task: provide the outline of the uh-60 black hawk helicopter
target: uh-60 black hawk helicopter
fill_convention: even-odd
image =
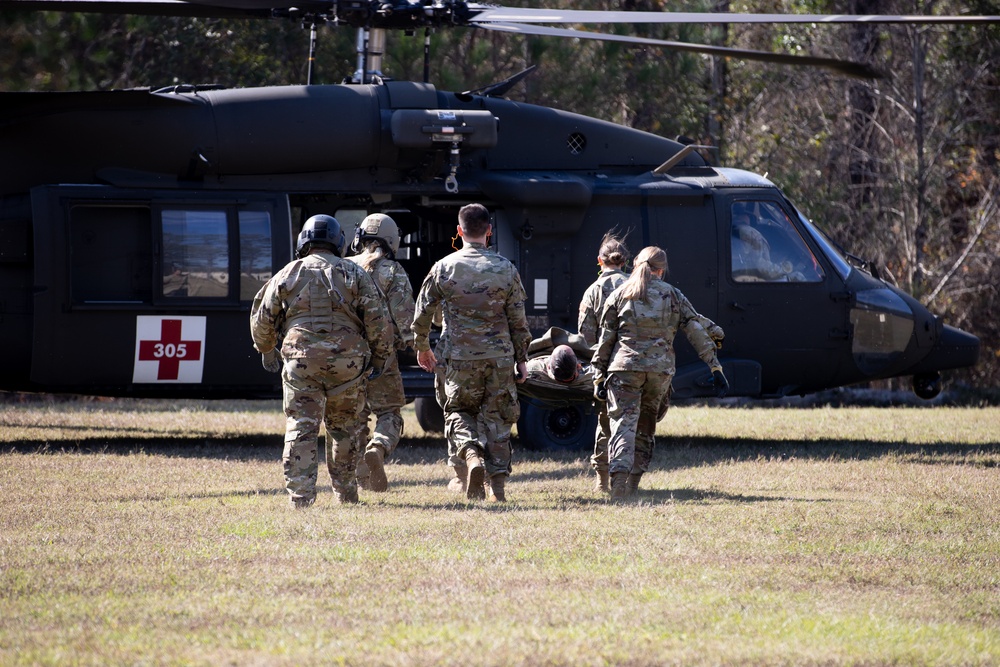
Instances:
[[[659,245],[668,249],[672,282],[728,334],[721,356],[733,396],[768,398],[811,392],[881,378],[912,376],[916,392],[927,399],[939,392],[941,371],[973,365],[979,354],[979,339],[944,323],[911,296],[878,278],[842,252],[764,177],[737,169],[710,166],[693,147],[637,130],[563,111],[502,99],[513,80],[467,95],[441,91],[428,83],[390,80],[379,73],[386,30],[457,26],[624,41],[763,60],[819,65],[862,76],[871,73],[858,63],[669,42],[551,27],[586,23],[997,22],[1000,17],[813,16],[572,11],[497,7],[458,0],[194,0],[0,1],[0,8],[218,17],[278,17],[355,27],[359,32],[358,72],[353,83],[236,89],[190,86],[96,92],[0,93],[0,348],[7,352],[0,376],[0,390],[150,397],[277,397],[279,378],[264,371],[248,337],[249,302],[265,280],[291,259],[297,230],[310,214],[331,213],[348,226],[371,212],[391,213],[404,237],[398,256],[417,288],[433,262],[452,250],[457,209],[472,200],[488,205],[495,219],[494,244],[518,266],[528,293],[527,312],[536,335],[553,326],[574,331],[580,296],[595,277],[595,258],[600,239],[610,228],[631,228],[630,246]],[[527,405],[522,418],[522,436],[537,445],[580,445],[594,437],[587,405]],[[680,336],[674,391],[677,398],[712,395],[712,378]],[[425,427],[435,422],[432,379],[404,356],[405,386]],[[766,264],[751,256],[734,229],[749,223],[770,247]]]

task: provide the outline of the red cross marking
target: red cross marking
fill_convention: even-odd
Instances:
[[[193,340],[181,340],[181,320],[161,320],[161,329],[160,340],[139,340],[139,361],[159,361],[157,380],[174,380],[178,379],[180,361],[197,361],[201,354],[201,341]]]

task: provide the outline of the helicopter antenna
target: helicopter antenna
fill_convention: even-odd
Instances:
[[[313,85],[313,74],[316,54],[317,40],[317,25],[315,21],[311,21],[310,28],[309,51],[307,65],[307,85]]]
[[[423,53],[424,57],[423,78],[424,83],[429,83],[429,69],[430,47],[430,27],[425,27],[424,38]]]

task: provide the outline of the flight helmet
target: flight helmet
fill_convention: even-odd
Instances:
[[[380,213],[376,213],[367,216],[359,225],[356,231],[352,247],[355,252],[360,252],[365,242],[369,240],[374,240],[378,241],[389,258],[393,258],[399,249],[400,237],[397,225],[393,219],[387,215]]]
[[[306,220],[298,237],[296,248],[296,256],[302,258],[307,254],[311,245],[318,244],[329,246],[337,256],[342,256],[345,242],[345,236],[339,223],[333,216],[322,214],[313,216]]]

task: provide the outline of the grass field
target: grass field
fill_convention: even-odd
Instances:
[[[0,403],[0,665],[36,664],[665,665],[1000,665],[1000,409],[932,408],[766,410],[674,407],[659,427],[659,447],[637,503],[614,506],[594,493],[585,453],[517,453],[506,506],[469,503],[447,492],[443,441],[420,433],[412,414],[407,415],[408,440],[387,468],[392,488],[384,494],[363,493],[361,506],[335,506],[324,466],[316,506],[293,512],[284,496],[280,462],[283,422],[276,402],[167,403],[123,401]]]

